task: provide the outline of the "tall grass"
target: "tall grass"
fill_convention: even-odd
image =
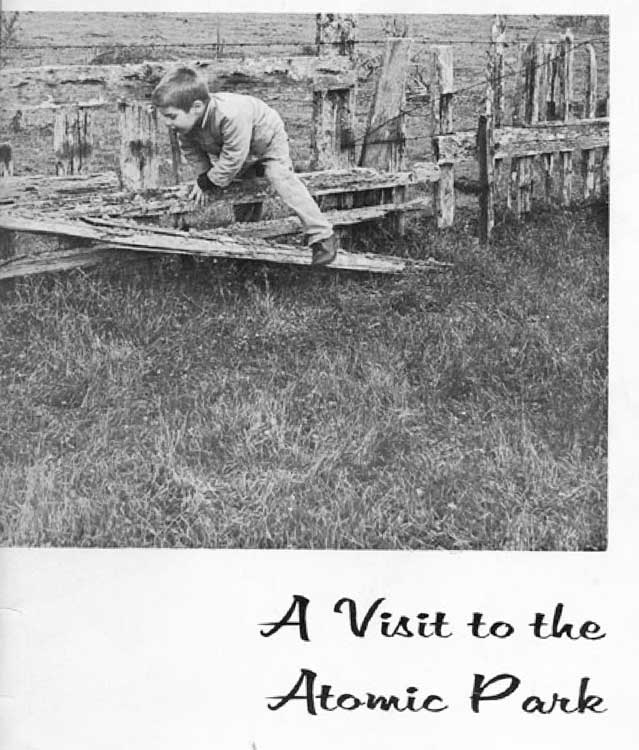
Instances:
[[[500,224],[490,251],[475,245],[473,216],[462,216],[454,230],[436,231],[425,223],[413,224],[405,241],[378,240],[378,249],[413,255],[432,255],[456,264],[448,274],[387,278],[254,264],[200,261],[187,268],[176,259],[25,279],[4,290],[0,323],[0,486],[2,543],[15,545],[587,550],[606,546],[607,284],[607,215],[601,207],[538,214],[527,225]]]

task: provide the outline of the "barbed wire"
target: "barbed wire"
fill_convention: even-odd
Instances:
[[[320,41],[311,41],[291,42],[290,40],[253,42],[228,42],[223,40],[219,42],[172,42],[122,43],[78,44],[4,44],[4,50],[75,49],[97,50],[102,49],[142,49],[155,48],[159,49],[176,48],[218,48],[237,47],[241,48],[286,46],[293,47],[336,47],[366,45],[386,44],[390,37],[380,39],[336,41],[332,42]],[[462,44],[480,45],[485,47],[500,44],[505,47],[517,45],[519,40],[507,42],[497,42],[490,40],[464,39],[439,39],[415,36],[409,38],[418,43],[435,45]],[[580,43],[588,43],[596,41],[609,41],[609,35],[604,34],[590,36],[586,39],[580,40]]]
[[[429,101],[407,109],[403,109],[396,115],[385,120],[366,132],[357,136],[350,141],[350,145],[356,145],[362,143],[369,145],[396,143],[396,139],[381,139],[371,140],[370,135],[378,131],[404,117],[412,115],[433,105]],[[458,96],[488,86],[485,76],[477,81],[448,93]],[[590,43],[597,38],[603,38],[609,43],[609,37],[605,35],[596,35],[573,43],[573,51]],[[534,65],[530,69],[535,70],[564,57],[563,51]],[[498,77],[500,83],[507,79],[522,75],[521,69],[515,69]],[[94,49],[98,47],[91,45],[61,45],[57,48]],[[431,139],[432,135],[424,135],[405,137],[404,141],[413,141]],[[288,99],[286,101],[309,105],[312,99]],[[183,47],[198,47],[197,43],[192,44],[182,43],[178,45],[158,45],[164,47],[178,46]],[[130,46],[146,48],[154,45],[103,45],[109,48],[115,46],[120,46],[125,48]],[[274,41],[266,44],[250,43],[250,46],[272,46],[280,44]],[[494,42],[480,42],[485,47],[490,48]],[[319,44],[331,44],[342,45],[339,42]],[[215,43],[207,46],[216,47]],[[227,46],[225,42],[223,46]]]

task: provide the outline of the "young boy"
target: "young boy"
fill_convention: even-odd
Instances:
[[[196,169],[198,176],[190,195],[197,205],[201,205],[218,192],[227,187],[236,176],[262,170],[271,185],[280,197],[300,218],[312,253],[312,264],[325,265],[334,260],[338,248],[332,227],[299,178],[294,172],[289,152],[288,139],[283,121],[277,112],[255,97],[231,93],[209,93],[207,83],[190,67],[179,67],[166,73],[153,92],[152,101],[170,127],[176,130],[186,160]]]

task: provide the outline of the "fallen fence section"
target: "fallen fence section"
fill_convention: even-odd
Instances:
[[[311,265],[311,254],[308,249],[246,237],[237,238],[217,231],[193,232],[148,227],[131,222],[122,224],[104,219],[85,220],[62,218],[41,214],[5,210],[0,212],[0,229],[74,238],[98,245],[92,247],[70,248],[25,256],[15,256],[0,262],[0,279],[83,265],[120,255],[124,251],[129,258],[131,251],[152,253],[185,254],[203,257],[232,258],[302,265]],[[449,268],[449,264],[428,260],[413,260],[380,255],[350,253],[340,250],[330,268],[379,273],[399,273],[405,271],[440,271]]]
[[[57,214],[138,217],[191,213],[194,205],[187,199],[192,182],[154,190],[120,191],[117,174],[108,172],[95,175],[83,175],[56,178],[48,176],[9,179],[0,183],[0,206],[26,207],[43,211],[54,210]],[[429,183],[438,181],[437,165],[421,165],[416,171],[381,173],[373,169],[329,170],[298,174],[314,198],[332,195],[343,195]],[[221,197],[209,203],[212,208],[253,203],[274,196],[265,178],[239,180],[227,188]],[[400,205],[383,204],[389,211],[400,210]]]

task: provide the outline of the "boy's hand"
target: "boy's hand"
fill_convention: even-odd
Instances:
[[[222,189],[210,181],[206,172],[199,175],[190,193],[189,198],[195,202],[196,206],[200,206],[205,204],[215,196],[220,194]]]
[[[196,182],[192,188],[189,194],[188,199],[193,201],[197,207],[202,206],[209,202],[212,195],[212,193],[202,190]]]

